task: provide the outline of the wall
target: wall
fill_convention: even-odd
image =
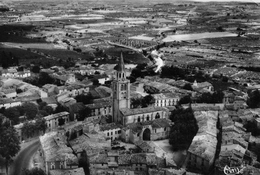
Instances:
[[[103,131],[106,137],[109,137],[113,139],[113,140],[117,138],[117,139],[120,138],[121,134],[121,129],[120,128],[116,128],[114,129]]]
[[[14,102],[10,103],[0,104],[0,108],[4,107],[7,108],[18,106],[21,106],[23,104],[20,102]]]
[[[124,123],[125,125],[127,124],[140,122],[147,121],[155,120],[155,119],[157,112],[160,116],[160,118],[166,118],[166,112],[164,111],[158,111],[156,112],[150,112],[142,114],[133,115],[129,116],[125,116],[124,119],[125,119]],[[149,120],[147,120],[147,116],[149,116]],[[140,121],[139,122],[138,117],[140,117]]]
[[[207,160],[197,156],[189,152],[188,151],[187,159],[186,157],[187,162],[187,166],[189,169],[202,171],[203,172],[207,172],[209,170],[210,166],[210,162]]]

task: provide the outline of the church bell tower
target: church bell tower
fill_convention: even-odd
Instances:
[[[112,83],[112,92],[113,92],[112,96],[113,100],[112,111],[113,122],[121,123],[123,122],[121,118],[120,111],[120,109],[126,108],[130,108],[130,81],[126,79],[126,75],[124,62],[122,52],[121,55],[120,61],[118,64],[117,73],[116,71],[116,76]]]

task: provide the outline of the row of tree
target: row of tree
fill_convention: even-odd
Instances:
[[[35,121],[36,122],[29,122],[27,121],[23,123],[22,134],[23,136],[28,137],[33,137],[35,133],[36,134],[38,135],[41,132],[45,133],[47,127],[46,122],[47,121],[43,118],[38,117]]]
[[[19,119],[20,116],[24,116],[29,120],[31,120],[35,118],[38,112],[38,108],[36,104],[32,103],[25,103],[20,106],[12,107],[5,109],[1,109],[1,113],[5,115],[5,116],[11,120],[13,125],[18,124],[20,120]]]
[[[20,117],[23,116],[24,116],[26,120],[32,120],[36,118],[42,118],[49,115],[56,113],[63,112],[63,111],[67,111],[69,110],[60,104],[59,103],[55,110],[51,107],[49,105],[48,107],[46,102],[42,102],[41,99],[39,102],[38,100],[38,105],[34,103],[28,102],[29,103],[24,103],[20,106],[11,107],[6,109],[4,108],[1,109],[0,112],[1,113],[11,120],[13,125],[15,125],[19,123],[20,121]]]
[[[204,93],[198,98],[196,100],[197,103],[211,103],[209,104],[221,103],[223,102],[224,94],[222,91],[216,91],[213,93]]]

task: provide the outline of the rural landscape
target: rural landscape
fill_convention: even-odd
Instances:
[[[179,0],[33,0],[0,0],[0,175],[231,175],[235,174],[248,175],[260,175],[260,170],[260,3],[256,0],[235,1]]]

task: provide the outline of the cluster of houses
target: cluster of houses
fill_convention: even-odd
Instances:
[[[127,73],[132,67],[128,68],[124,64],[122,56],[120,62],[117,66],[117,71],[114,71],[114,66],[102,66],[95,68],[82,64],[77,64],[77,69],[66,71],[59,67],[40,70],[47,73],[60,84],[46,84],[40,88],[26,83],[19,79],[2,76],[0,107],[7,108],[20,105],[28,101],[36,103],[39,99],[55,109],[58,104],[68,108],[68,112],[62,112],[45,116],[47,129],[44,135],[40,136],[41,148],[39,153],[43,163],[42,167],[49,174],[62,174],[66,173],[83,174],[83,169],[78,167],[80,155],[85,151],[89,159],[89,171],[93,174],[103,174],[107,173],[114,174],[162,174],[177,175],[191,174],[186,169],[197,172],[209,173],[215,165],[223,169],[220,162],[226,159],[230,161],[230,166],[245,163],[252,165],[258,164],[256,155],[249,148],[249,144],[258,141],[258,137],[252,137],[243,126],[247,122],[252,120],[260,130],[260,109],[248,109],[246,103],[247,94],[233,88],[224,92],[223,103],[210,105],[206,104],[191,104],[199,129],[188,150],[182,165],[178,165],[172,158],[173,155],[152,142],[169,138],[170,128],[174,123],[169,120],[169,112],[175,109],[181,98],[187,95],[193,96],[214,91],[213,85],[207,82],[190,84],[193,90],[182,89],[188,82],[163,78],[146,77],[137,79],[132,85],[127,78]],[[149,107],[132,109],[131,98],[143,97],[151,93],[156,103]],[[75,74],[100,76],[99,86],[93,86],[89,80],[78,81]],[[76,101],[75,96],[88,93],[95,97],[92,103],[86,105]],[[90,115],[83,121],[76,121],[80,110],[86,108],[90,109]],[[23,123],[15,126],[21,140],[26,139],[22,132]],[[111,81],[111,87],[106,86],[106,81]],[[91,68],[86,72],[86,67]],[[111,71],[103,71],[107,69]]]

